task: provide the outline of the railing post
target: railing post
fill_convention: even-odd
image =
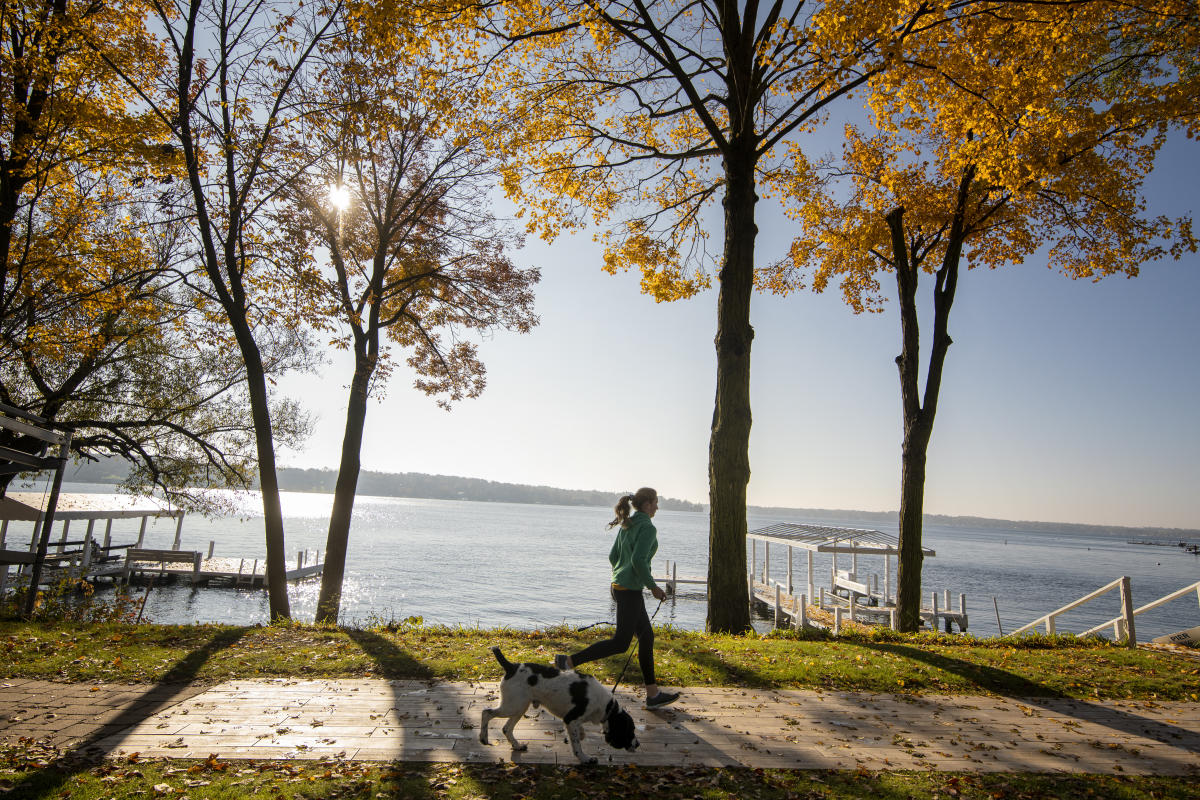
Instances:
[[[179,550],[181,546],[181,539],[182,527],[184,516],[182,512],[179,512],[172,548],[174,550]]]
[[[1055,624],[1055,615],[1048,615],[1046,618],[1046,630],[1048,636],[1054,636],[1056,631]]]
[[[889,616],[889,628],[896,631],[897,619],[897,608],[893,606],[888,608]]]
[[[808,599],[807,595],[801,594],[799,600],[799,610],[797,616],[795,617],[797,629],[808,628],[807,613],[807,607]]]
[[[81,566],[88,567],[91,565],[92,555],[93,533],[95,519],[89,520],[86,533],[81,560]]]
[[[773,627],[778,628],[779,626],[782,614],[781,599],[781,595],[782,587],[777,583],[775,586],[775,593],[774,614]]]
[[[938,630],[938,595],[936,591],[931,593],[931,606],[932,614],[930,622],[930,628],[931,632],[936,633]]]
[[[67,541],[70,524],[70,520],[64,518],[63,521],[62,536],[57,546],[56,553],[61,554],[63,553]]]
[[[814,555],[812,550],[807,550],[807,579],[808,587],[807,596],[811,598],[815,597],[814,564]],[[1200,601],[1200,592],[1198,592],[1198,601]]]
[[[885,604],[891,604],[891,582],[890,575],[891,571],[890,562],[890,556],[885,553],[884,558],[884,600]]]
[[[840,635],[842,620],[842,609],[840,605],[836,605],[834,608],[834,620],[833,633],[835,636]]]
[[[1120,586],[1122,613],[1124,623],[1125,643],[1127,647],[1133,648],[1137,647],[1135,628],[1131,587],[1131,581],[1129,576],[1122,576]]]
[[[764,554],[763,577],[762,583],[766,584],[768,587],[770,582],[770,566],[769,562],[770,556],[770,542],[764,541]]]
[[[212,559],[215,547],[215,540],[210,540],[210,545],[208,549],[207,558]]]
[[[794,595],[793,582],[793,547],[788,545],[787,590],[788,595]]]

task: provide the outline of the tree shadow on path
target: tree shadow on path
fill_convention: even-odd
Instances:
[[[1088,721],[1129,735],[1145,737],[1192,752],[1200,753],[1200,734],[1112,705],[1074,698],[1016,673],[900,644],[886,643],[853,643],[864,648],[922,663],[959,677],[981,688],[1054,714]]]
[[[32,797],[48,796],[59,789],[73,777],[102,761],[109,751],[101,744],[122,731],[135,726],[196,693],[192,683],[205,665],[213,656],[235,644],[246,634],[249,628],[242,627],[218,631],[208,642],[191,651],[170,668],[160,680],[135,701],[125,704],[116,716],[99,723],[96,730],[70,746],[44,768],[27,774],[14,784],[14,796],[22,796],[28,791]],[[97,709],[97,718],[103,717],[103,709]]]

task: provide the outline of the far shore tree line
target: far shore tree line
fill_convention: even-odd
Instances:
[[[623,3],[589,0],[395,2],[234,0],[16,0],[0,10],[0,401],[72,430],[79,457],[118,456],[131,464],[127,488],[162,491],[182,504],[205,502],[188,487],[260,485],[264,504],[270,618],[289,618],[277,446],[301,441],[310,427],[302,407],[272,389],[281,374],[316,367],[322,345],[346,349],[355,356],[317,620],[337,622],[369,398],[382,394],[401,353],[416,376],[414,386],[448,407],[485,389],[475,333],[533,328],[536,270],[513,263],[522,237],[598,228],[607,271],[638,269],[643,291],[664,302],[686,299],[717,284],[716,393],[710,443],[709,630],[749,630],[746,566],[751,294],[839,285],[854,313],[877,311],[889,295],[899,304],[902,348],[897,360],[904,423],[897,615],[902,631],[918,628],[925,464],[949,345],[949,317],[964,267],[1011,268],[1039,256],[1074,279],[1136,274],[1144,262],[1197,250],[1189,217],[1150,216],[1141,188],[1168,133],[1200,134],[1200,13],[1192,0],[1083,0],[1068,4],[991,0],[935,4],[918,0],[711,0]],[[756,208],[764,198],[780,203],[795,227],[791,249],[772,265],[756,256]],[[922,273],[933,276],[933,345],[921,364],[917,288]],[[846,119],[842,153],[813,152],[812,137],[833,119]],[[521,224],[493,215],[488,198],[499,187],[521,210]]]

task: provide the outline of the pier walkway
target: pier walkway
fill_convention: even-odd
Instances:
[[[619,689],[618,696],[637,721],[641,746],[635,753],[608,749],[598,731],[589,730],[584,747],[607,764],[813,769],[930,770],[1200,775],[1200,704],[1192,702],[1086,701],[1041,698],[1017,699],[986,696],[882,695],[818,691],[683,687],[681,701],[665,709],[647,712],[632,694]],[[233,681],[209,687],[186,684],[147,686],[55,683],[20,679],[0,680],[0,740],[32,737],[81,754],[204,759],[215,753],[221,759],[329,759],[473,762],[575,763],[560,723],[543,711],[531,711],[515,732],[530,750],[515,754],[501,736],[500,721],[492,722],[489,747],[478,743],[480,711],[496,704],[497,682],[390,681],[378,679]]]

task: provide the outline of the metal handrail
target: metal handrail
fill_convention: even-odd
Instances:
[[[1132,612],[1134,617],[1144,612],[1151,610],[1196,590],[1198,603],[1200,600],[1200,581],[1196,582],[1137,609]],[[1113,626],[1115,630],[1123,618],[1117,617],[1082,633],[1078,636],[1086,636],[1095,634],[1107,627]]]
[[[1067,605],[1049,613],[1014,631],[1011,635],[1018,635],[1045,623],[1047,635],[1055,635],[1055,619],[1064,613],[1080,606],[1114,589],[1120,589],[1122,598],[1122,616],[1099,627],[1103,628],[1115,623],[1117,631],[1117,638],[1121,638],[1121,628],[1124,628],[1124,638],[1127,645],[1131,647],[1136,646],[1130,583],[1129,576],[1123,576],[1110,583]]]

